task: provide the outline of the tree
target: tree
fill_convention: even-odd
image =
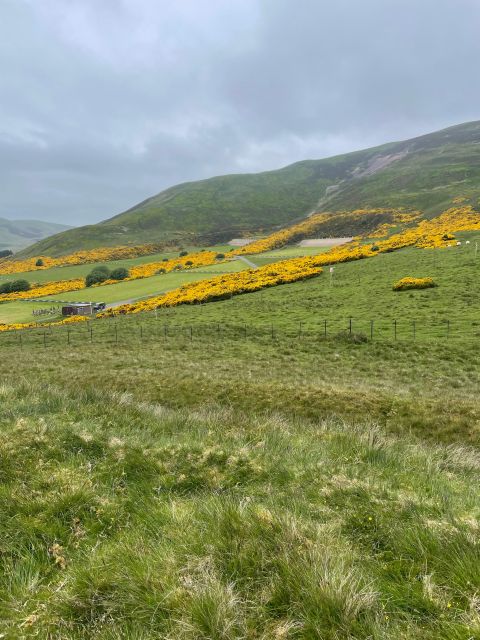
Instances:
[[[117,267],[117,268],[113,270],[110,274],[110,279],[117,280],[123,280],[129,277],[129,270],[124,267]]]
[[[0,253],[0,258],[4,258],[13,255],[13,252],[10,250],[1,250]]]
[[[39,258],[38,258],[35,264],[35,266],[39,267],[44,266],[44,262],[43,259]]]

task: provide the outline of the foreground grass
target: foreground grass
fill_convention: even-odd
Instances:
[[[373,424],[352,425],[339,420],[311,421],[211,407],[200,411],[169,409],[122,394],[63,392],[53,387],[25,383],[1,386],[2,413],[0,630],[6,638],[328,638],[476,638],[480,632],[478,605],[480,549],[478,543],[478,455],[470,448],[436,446],[387,437]]]

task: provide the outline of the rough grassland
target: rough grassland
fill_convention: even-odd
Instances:
[[[66,394],[53,388],[18,384],[2,386],[2,443],[0,628],[5,637],[223,639],[256,638],[409,638],[428,639],[478,637],[479,546],[477,541],[479,455],[466,447],[438,447],[387,437],[372,424],[350,425],[338,420],[308,422],[221,409],[196,411],[171,410],[121,395],[93,392]]]
[[[35,638],[42,640],[398,640],[475,640],[480,637],[480,551],[479,538],[480,352],[472,323],[477,316],[478,264],[473,254],[454,249],[436,252],[410,250],[338,267],[332,287],[326,274],[307,283],[296,283],[215,303],[52,329],[1,334],[0,431],[0,632],[8,640]],[[452,334],[391,335],[391,318],[408,322],[414,312],[417,319],[452,317]],[[389,334],[365,340],[354,321],[352,334],[337,331],[348,326],[348,309],[366,321],[376,311],[387,317]],[[401,275],[425,275],[433,267],[438,289],[393,294],[390,283]],[[324,312],[330,313],[327,339],[322,334]],[[468,334],[453,331],[457,321],[469,326]]]

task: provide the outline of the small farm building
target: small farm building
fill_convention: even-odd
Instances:
[[[83,315],[81,316],[91,315],[93,311],[92,303],[71,303],[62,307],[62,316]]]

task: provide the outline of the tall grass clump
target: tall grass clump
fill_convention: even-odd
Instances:
[[[2,405],[0,485],[0,633],[7,638],[136,638],[197,639],[359,638],[454,639],[479,637],[480,548],[478,541],[478,453],[467,446],[425,444],[407,437],[386,436],[380,427],[334,420],[315,421],[260,412],[242,412],[213,405],[208,410],[174,409],[136,400],[132,395],[96,391],[76,392],[22,382],[0,387]]]

